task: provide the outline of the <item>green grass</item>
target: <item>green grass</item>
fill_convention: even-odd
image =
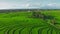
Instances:
[[[59,34],[60,26],[59,26],[60,24],[52,25],[50,24],[49,20],[47,20],[47,22],[46,21],[39,18],[31,18],[32,12],[28,12],[27,11],[25,12],[23,11],[23,12],[10,12],[10,13],[0,13],[0,34],[19,34],[20,33],[20,34],[39,34],[38,31],[41,32],[42,34],[47,34],[48,33],[48,34],[51,34],[52,31],[52,34],[57,34],[56,32],[58,31]],[[46,11],[42,11],[42,13],[46,15],[50,14],[51,16],[54,16],[55,18],[57,18],[57,23],[60,23],[60,10],[50,10],[48,11],[46,10]],[[46,28],[46,27],[48,27]],[[53,30],[51,31],[51,30]],[[29,17],[30,17],[30,18]],[[41,30],[41,31],[40,31]],[[48,31],[48,32],[47,32]]]

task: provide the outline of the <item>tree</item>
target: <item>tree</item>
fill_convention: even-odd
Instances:
[[[35,12],[35,10],[32,14],[33,17],[37,18],[41,17],[41,12]]]

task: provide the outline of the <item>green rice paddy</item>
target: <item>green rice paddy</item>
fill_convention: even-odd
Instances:
[[[50,14],[50,15],[55,17],[57,20],[56,20],[58,24],[55,24],[55,25],[51,23],[49,19],[48,20],[44,20],[40,18],[34,18],[30,17],[32,14],[32,10],[31,12],[25,11],[27,12],[22,11],[20,12],[16,11],[18,12],[12,12],[4,13],[0,13],[0,34],[60,34],[60,10],[48,10],[50,11],[46,10],[45,11],[41,11],[42,13],[46,15]]]

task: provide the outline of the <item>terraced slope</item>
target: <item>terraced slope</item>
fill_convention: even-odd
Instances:
[[[57,22],[56,24],[51,23],[49,19],[48,20],[44,20],[40,18],[29,18],[32,14],[32,12],[18,12],[4,13],[0,13],[0,34],[60,34],[60,11],[56,10],[57,11],[52,10],[54,11],[46,11],[41,13],[45,13],[43,14],[47,15],[49,14],[55,17]]]

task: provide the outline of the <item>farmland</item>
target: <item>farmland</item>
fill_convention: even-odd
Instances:
[[[51,19],[56,18],[56,23],[54,24],[55,23],[51,23],[51,21],[49,17],[45,19],[42,19],[45,17],[42,18],[34,16],[36,17],[33,17],[32,12],[33,14],[34,10],[31,10],[31,12],[29,11],[22,11],[8,12],[4,12],[0,13],[0,34],[60,34],[60,10],[43,10],[35,11],[36,12],[40,12],[45,15],[50,15],[54,17]],[[49,19],[48,20],[48,18],[49,18]]]

